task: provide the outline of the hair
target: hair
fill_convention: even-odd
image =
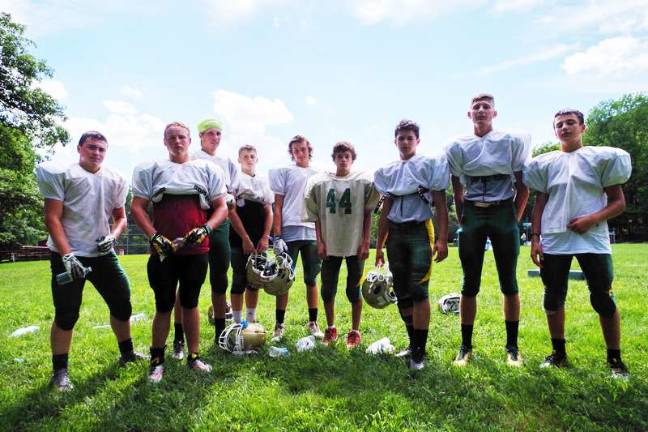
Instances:
[[[106,143],[108,143],[108,142],[105,136],[101,133],[97,131],[88,131],[84,133],[83,133],[80,138],[78,144],[80,146],[82,146],[85,142],[85,141],[89,139],[93,139],[98,141],[102,141]]]
[[[332,158],[335,162],[335,158],[336,154],[346,152],[350,152],[352,156],[352,160],[355,161],[357,156],[354,146],[349,142],[345,141],[340,141],[335,144],[331,155]]]
[[[418,140],[420,130],[419,125],[415,122],[410,120],[402,119],[395,128],[394,135],[396,138],[399,133],[407,131],[412,131],[415,135]]]
[[[178,127],[182,128],[186,130],[188,134],[189,137],[190,135],[190,130],[188,126],[187,126],[183,123],[178,121],[174,121],[166,125],[164,131],[164,136],[166,139],[166,134],[169,128],[174,127]]]
[[[293,144],[300,143],[306,143],[308,148],[309,154],[309,159],[312,159],[313,152],[313,148],[311,144],[308,140],[308,139],[301,135],[296,135],[290,140],[288,148],[288,152],[290,155],[292,160],[294,160],[294,158],[292,152],[292,148]]]
[[[559,116],[568,115],[575,115],[578,119],[579,120],[579,124],[584,124],[584,116],[582,112],[578,110],[569,108],[564,108],[555,113],[554,118],[554,124],[555,122],[555,118]]]
[[[247,151],[256,153],[257,151],[256,147],[252,145],[247,144],[242,146],[238,149],[238,155],[240,156],[242,152]]]
[[[480,93],[476,95],[471,99],[471,105],[475,103],[476,102],[485,100],[490,102],[494,107],[495,102],[494,101],[494,97],[492,94],[486,93]]]

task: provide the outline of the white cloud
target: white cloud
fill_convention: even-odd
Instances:
[[[133,105],[128,102],[122,101],[108,100],[103,101],[103,105],[107,108],[109,112],[116,114],[132,115],[137,113],[137,109]]]
[[[631,37],[614,37],[602,41],[586,50],[574,54],[566,58],[563,63],[563,68],[568,75],[594,75],[600,77],[623,78],[631,75],[644,74],[648,71],[648,40]]]
[[[496,0],[494,7],[495,12],[510,12],[527,11],[536,7],[541,6],[545,3],[545,0]]]
[[[230,0],[203,0],[207,7],[208,13],[212,21],[222,25],[231,25],[252,18],[262,10],[285,2],[285,0],[238,0],[234,1]],[[275,17],[273,21],[273,26],[278,27],[278,21]]]
[[[370,25],[377,24],[386,21],[401,25],[418,19],[435,17],[462,8],[467,8],[476,7],[485,4],[487,0],[448,0],[444,1],[434,0],[355,0],[350,2],[353,15],[365,24]]]
[[[35,86],[41,89],[47,93],[55,99],[62,101],[67,98],[67,91],[64,86],[63,82],[57,80],[49,79],[45,79],[35,84]]]
[[[306,104],[310,105],[314,105],[317,103],[317,99],[313,96],[307,96],[305,99]]]
[[[509,60],[493,65],[484,67],[480,69],[480,73],[487,74],[497,72],[519,66],[523,66],[555,59],[564,55],[571,51],[578,49],[579,45],[575,44],[565,45],[567,44],[557,44],[546,48],[539,51],[528,54],[515,59]]]
[[[120,88],[120,94],[127,97],[134,99],[138,99],[142,97],[144,93],[140,90],[131,86],[125,85]]]

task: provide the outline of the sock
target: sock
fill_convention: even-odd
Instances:
[[[215,336],[217,342],[219,340],[218,339],[225,328],[225,318],[217,318],[213,321],[215,321]]]
[[[190,364],[199,358],[199,353],[197,352],[193,352],[188,354],[187,359],[188,364]]]
[[[566,354],[565,343],[566,343],[565,339],[556,339],[552,338],[551,340],[553,349],[556,353],[557,354],[565,356]]]
[[[151,347],[150,350],[150,363],[152,366],[157,365],[164,363],[164,354],[166,346],[164,346],[159,348]]]
[[[246,311],[246,318],[248,322],[256,322],[256,308],[247,308]]]
[[[409,347],[412,348],[415,346],[414,337],[413,319],[412,315],[404,316],[400,315],[405,324],[409,340]]]
[[[464,346],[469,349],[472,349],[472,337],[474,325],[472,324],[461,324],[462,344]]]
[[[276,309],[275,313],[276,321],[277,324],[280,325],[284,323],[285,315],[286,311],[284,310]]]
[[[233,320],[235,323],[240,323],[241,321],[242,316],[242,312],[241,310],[235,311],[237,310],[232,310],[232,314]]]
[[[184,334],[183,327],[182,323],[178,322],[174,322],[174,341],[180,342],[184,342]]]
[[[621,360],[621,350],[619,349],[608,349],[607,352],[607,359],[609,363],[612,360]]]
[[[318,311],[318,309],[316,308],[309,308],[308,311],[309,317],[309,321],[317,321]]]
[[[518,344],[517,343],[518,336],[519,320],[517,321],[505,321],[507,338],[506,345],[507,348],[517,348]]]
[[[53,370],[56,371],[62,369],[67,369],[68,365],[68,353],[64,353],[66,354],[62,354],[52,355],[52,360]]]
[[[128,339],[118,343],[119,350],[122,356],[133,352],[133,346],[132,339],[130,338]]]
[[[424,351],[426,346],[428,334],[428,329],[413,329],[413,342],[412,349],[418,349]]]

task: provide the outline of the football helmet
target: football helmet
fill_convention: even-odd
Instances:
[[[249,323],[245,320],[240,323],[234,323],[226,327],[219,337],[218,345],[224,350],[239,355],[256,352],[258,348],[264,345],[266,337],[266,331],[263,326],[257,323]]]
[[[295,280],[295,273],[293,269],[293,262],[291,257],[286,253],[282,253],[277,255],[269,266],[271,271],[274,275],[268,283],[263,286],[264,290],[269,294],[277,296],[282,295],[287,293]]]
[[[387,307],[388,305],[397,303],[396,295],[393,290],[393,278],[391,273],[387,270],[374,269],[374,270],[368,272],[366,277],[362,284],[362,293],[363,297],[368,304],[373,307],[379,309]]]
[[[256,289],[263,287],[272,280],[272,279],[276,274],[276,267],[274,261],[268,258],[267,253],[253,253],[249,255],[246,265],[246,278],[249,286]]]
[[[438,304],[440,309],[442,313],[446,314],[450,313],[457,314],[459,313],[460,295],[455,293],[452,293],[445,295],[439,299]]]

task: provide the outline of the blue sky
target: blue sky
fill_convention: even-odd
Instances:
[[[386,0],[332,0],[328,1],[248,0],[145,1],[49,0],[0,0],[0,9],[27,26],[27,36],[37,42],[33,54],[46,60],[56,75],[40,85],[63,103],[68,117],[66,124],[75,141],[85,129],[98,129],[106,134],[111,145],[107,162],[130,177],[133,166],[142,161],[166,157],[161,135],[165,124],[176,119],[191,125],[195,150],[199,147],[195,124],[204,117],[217,117],[225,123],[221,155],[234,155],[241,144],[254,144],[259,148],[261,172],[288,163],[286,144],[295,133],[307,136],[315,146],[315,165],[331,168],[329,153],[335,141],[350,140],[358,149],[357,167],[370,170],[397,158],[392,129],[401,118],[410,118],[421,124],[421,153],[436,154],[453,135],[472,132],[466,112],[471,95],[481,92],[494,93],[498,112],[496,127],[530,132],[535,146],[552,140],[551,115],[565,105],[587,111],[599,102],[627,93],[648,91],[648,0],[611,1],[493,0],[400,1]],[[76,160],[74,145],[56,151],[56,160]]]

